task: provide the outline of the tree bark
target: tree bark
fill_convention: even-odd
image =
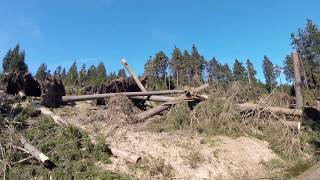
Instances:
[[[90,100],[102,99],[104,98],[111,97],[119,95],[128,96],[128,97],[135,96],[145,96],[160,95],[175,94],[184,93],[187,91],[183,90],[165,90],[163,91],[158,91],[140,92],[126,92],[114,93],[96,94],[88,95],[70,96],[62,96],[62,102],[66,103],[71,102],[83,101]]]
[[[176,74],[176,88],[180,87],[179,86],[179,74],[178,76],[179,72],[177,69]]]
[[[159,102],[163,102],[172,101],[176,99],[176,97],[164,96],[133,96],[129,98],[132,99],[146,100]]]
[[[203,91],[209,87],[209,84],[205,84],[203,85],[198,87],[194,89],[190,92],[186,94],[180,96],[175,99],[176,100],[166,102],[160,105],[143,112],[136,115],[138,121],[144,120],[160,113],[171,107],[173,105],[178,103],[182,101],[185,101],[185,98],[190,98],[190,97],[195,95],[200,92]]]
[[[147,92],[147,91],[143,85],[140,81],[139,79],[134,72],[130,67],[125,59],[122,59],[121,62],[129,73],[136,83],[142,92]],[[153,107],[154,107],[157,105],[153,102],[151,102],[147,101],[147,103]]]
[[[122,150],[118,148],[114,147],[110,147],[111,151],[114,156],[119,157],[130,163],[133,163],[134,164],[141,160],[141,156],[138,156],[128,151]]]
[[[289,127],[289,128],[298,130],[298,132],[301,128],[301,122],[297,121],[283,121],[283,123]]]
[[[25,150],[39,161],[43,163],[45,167],[49,169],[53,169],[55,166],[53,162],[51,160],[50,162],[49,156],[48,158],[45,154],[38,150],[38,149],[28,142],[27,141],[24,137],[21,137],[20,140],[21,144],[22,142],[23,147]]]
[[[294,71],[295,85],[295,89],[296,105],[296,109],[303,109],[303,101],[302,86],[300,73],[299,62],[299,54],[296,52],[294,52],[292,56],[293,56],[293,65]]]

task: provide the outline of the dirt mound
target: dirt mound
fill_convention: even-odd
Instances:
[[[107,165],[101,165],[103,169],[120,172],[134,176],[140,179],[243,179],[251,179],[266,178],[270,177],[269,171],[262,163],[267,162],[278,158],[269,147],[267,142],[247,137],[233,138],[220,136],[209,138],[199,135],[193,135],[183,132],[166,133],[168,132],[158,133],[145,131],[146,123],[140,123],[136,124],[127,119],[131,113],[135,111],[130,100],[125,97],[114,97],[107,102],[108,108],[101,110],[101,119],[96,119],[88,124],[80,124],[89,117],[89,113],[95,114],[100,111],[101,107],[94,109],[88,102],[80,102],[74,107],[59,109],[61,115],[67,119],[69,123],[86,130],[93,135],[98,135],[105,138],[106,142],[117,148],[127,151],[142,157],[142,161],[135,165],[127,163],[124,159],[118,158],[112,158],[112,163]]]
[[[107,109],[103,112],[104,114],[104,121],[109,124],[126,124],[130,123],[135,122],[133,115],[139,112],[138,108],[136,107],[135,106],[129,98],[125,96],[115,96],[113,97],[112,97],[106,101],[107,105]]]
[[[223,136],[220,136],[209,139],[203,139],[197,136],[188,136],[176,134],[166,133],[134,132],[122,131],[118,129],[116,133],[107,139],[122,149],[133,152],[143,157],[142,163],[134,166],[128,166],[123,160],[114,158],[112,164],[105,166],[106,169],[125,173],[133,175],[141,179],[167,179],[171,178],[184,179],[251,179],[264,178],[269,176],[267,169],[262,164],[262,162],[267,162],[278,157],[269,148],[266,142],[252,138],[242,137],[235,139]]]

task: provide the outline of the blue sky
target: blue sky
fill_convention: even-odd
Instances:
[[[162,49],[170,57],[174,46],[184,49],[191,49],[192,44],[196,44],[199,51],[206,59],[210,59],[214,56],[221,62],[226,62],[231,65],[236,57],[243,62],[248,58],[252,60],[258,72],[258,76],[261,80],[263,76],[261,65],[263,56],[267,55],[276,64],[281,65],[285,55],[291,53],[290,38],[291,32],[296,32],[299,27],[304,27],[307,18],[312,19],[316,24],[320,24],[320,1],[314,0],[299,1],[295,0],[179,0],[70,0],[27,0],[2,0],[0,6],[0,55],[1,59],[9,48],[14,47],[16,43],[20,43],[22,49],[26,50],[26,60],[30,69],[34,73],[42,61],[53,71],[58,64],[68,68],[75,59],[80,67],[81,63],[96,64],[102,60],[105,64],[108,72],[114,71],[122,67],[120,63],[120,58],[126,58],[134,70],[138,73],[142,73],[147,58]]]

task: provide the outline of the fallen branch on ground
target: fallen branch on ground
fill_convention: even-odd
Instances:
[[[37,159],[39,161],[43,163],[45,167],[49,169],[53,169],[55,166],[53,162],[51,161],[50,160],[45,154],[40,151],[30,143],[23,137],[21,135],[20,142],[22,143],[23,147],[26,151],[27,152]]]

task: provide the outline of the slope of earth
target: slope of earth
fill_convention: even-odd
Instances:
[[[168,179],[172,178],[181,179],[250,179],[269,178],[270,174],[262,162],[267,162],[278,158],[276,154],[269,148],[267,142],[248,137],[233,138],[222,136],[207,138],[200,135],[190,135],[190,133],[179,132],[169,133],[163,132],[161,133],[149,132],[145,130],[146,123],[135,123],[131,120],[130,113],[135,113],[140,111],[131,107],[124,107],[122,103],[121,109],[117,109],[112,103],[105,109],[98,107],[92,106],[90,102],[79,102],[72,106],[66,106],[62,108],[55,109],[55,113],[59,115],[71,124],[86,130],[92,135],[102,137],[111,145],[131,152],[142,157],[141,161],[134,165],[126,162],[124,159],[116,158],[112,158],[112,163],[107,165],[100,165],[104,169],[128,174],[136,177],[140,179]],[[125,112],[121,111],[123,108]]]

